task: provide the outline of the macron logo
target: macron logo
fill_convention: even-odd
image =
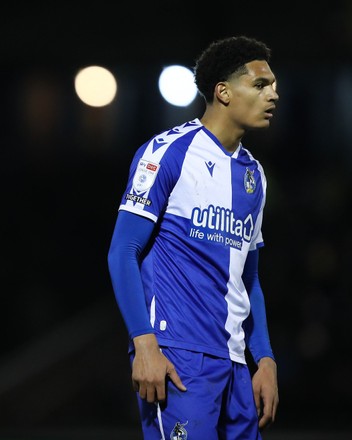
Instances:
[[[210,161],[207,162],[205,162],[206,165],[209,172],[211,176],[213,176],[213,172],[215,165],[216,164]]]

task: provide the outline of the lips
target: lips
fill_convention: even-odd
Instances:
[[[269,117],[271,118],[273,116],[272,112],[275,110],[275,106],[272,106],[270,107],[265,110],[265,114]]]
[[[266,109],[267,114],[268,113],[272,113],[272,112],[276,107],[277,106],[272,106]]]

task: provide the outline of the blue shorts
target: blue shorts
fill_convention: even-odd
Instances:
[[[178,390],[171,381],[167,381],[167,398],[165,404],[160,404],[149,403],[137,396],[143,432],[145,440],[261,440],[258,424],[258,418],[254,398],[250,373],[247,365],[201,353],[166,347],[162,347],[163,354],[173,363],[182,381],[187,388],[185,392]]]

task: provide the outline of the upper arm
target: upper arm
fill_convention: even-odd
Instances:
[[[260,250],[257,249],[250,251],[249,250],[246,260],[243,272],[242,277],[244,283],[247,288],[252,284],[255,279],[258,279],[258,275],[259,255],[259,251]]]
[[[119,211],[112,237],[109,252],[109,258],[117,251],[126,251],[133,252],[137,257],[141,253],[146,246],[153,232],[155,224],[152,220],[127,211]]]

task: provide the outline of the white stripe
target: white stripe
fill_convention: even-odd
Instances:
[[[151,302],[150,313],[150,322],[152,327],[154,328],[155,322],[155,317],[156,313],[155,312],[155,295],[154,295]]]
[[[250,309],[250,305],[248,295],[241,277],[238,281],[237,267],[243,264],[238,260],[244,257],[236,249],[230,249],[230,265],[229,263],[230,276],[227,285],[228,292],[225,296],[228,308],[228,314],[225,325],[226,329],[231,335],[227,343],[231,360],[245,364],[246,362],[244,354],[245,345],[244,338],[244,333],[242,327],[242,323],[248,316]]]
[[[165,440],[165,436],[163,427],[162,420],[161,411],[159,403],[157,405],[157,416],[159,423],[161,438],[161,440]]]

